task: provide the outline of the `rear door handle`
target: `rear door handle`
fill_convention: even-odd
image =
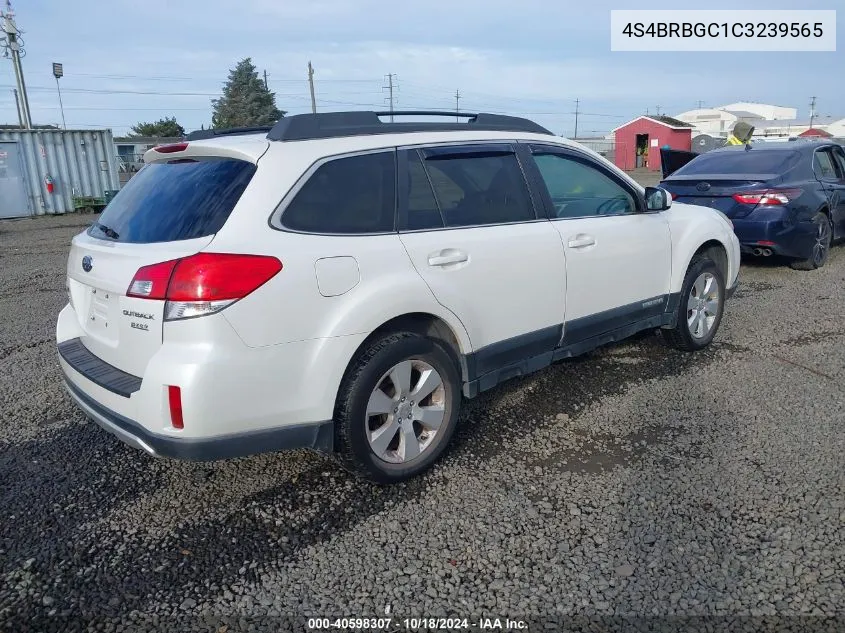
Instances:
[[[596,244],[595,238],[589,235],[583,234],[579,234],[572,238],[568,242],[568,246],[571,248],[584,248],[590,246],[592,246]]]
[[[428,256],[428,264],[431,266],[441,267],[466,262],[468,261],[468,255],[464,252],[453,249],[446,249],[433,253]]]

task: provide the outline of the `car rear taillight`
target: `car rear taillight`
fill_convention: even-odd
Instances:
[[[253,292],[282,270],[282,264],[277,258],[269,256],[213,253],[199,253],[188,257],[142,267],[138,270],[127,291],[127,296],[151,299],[166,300],[165,311],[165,320],[174,320],[210,314],[218,311]]]
[[[127,292],[127,296],[132,297],[165,300],[168,286],[173,270],[179,260],[171,260],[159,263],[142,267],[136,273]]]
[[[677,199],[679,196],[680,195],[674,192],[671,192],[671,197],[673,201]]]
[[[770,190],[755,191],[733,194],[733,199],[741,204],[774,206],[779,205],[785,205],[802,194],[802,189],[768,189]]]

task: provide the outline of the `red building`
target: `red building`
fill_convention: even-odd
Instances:
[[[661,171],[660,148],[666,146],[672,149],[691,151],[692,125],[667,116],[651,116],[643,115],[613,130],[615,137],[614,163],[623,170],[632,170],[638,168],[646,168],[653,171]]]
[[[816,128],[810,128],[797,136],[807,138],[832,138],[833,135],[823,130]]]

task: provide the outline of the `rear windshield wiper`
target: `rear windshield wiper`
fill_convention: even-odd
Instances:
[[[99,222],[95,221],[93,225],[99,229],[108,237],[115,240],[119,239],[119,234],[111,228]]]

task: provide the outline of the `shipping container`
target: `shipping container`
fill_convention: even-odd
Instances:
[[[98,204],[105,199],[106,192],[119,189],[118,169],[111,130],[51,130],[0,130],[0,218],[18,217],[47,214],[62,214],[72,212],[88,201]]]

